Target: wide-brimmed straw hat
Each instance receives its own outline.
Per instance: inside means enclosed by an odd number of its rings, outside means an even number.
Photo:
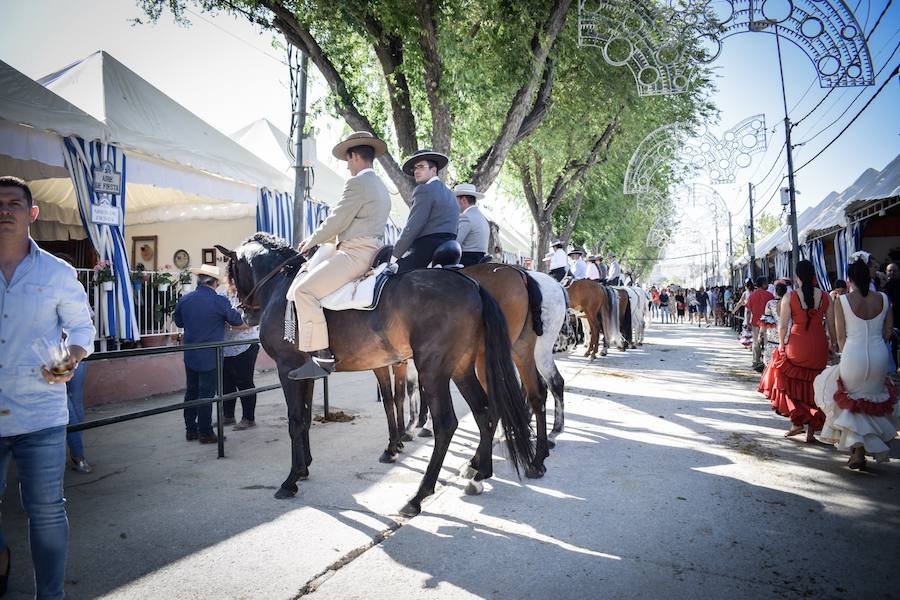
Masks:
[[[444,154],[427,149],[417,151],[404,162],[402,166],[402,169],[405,174],[412,176],[415,163],[421,160],[429,160],[436,163],[439,171],[445,167],[449,162],[449,158]]]
[[[191,267],[190,272],[196,275],[203,275],[211,277],[217,280],[221,280],[223,278],[219,267],[215,265],[204,264],[199,267]]]
[[[484,198],[485,194],[478,192],[476,188],[473,184],[467,183],[461,183],[456,186],[453,190],[454,196],[468,196],[473,197],[477,200]]]
[[[574,247],[568,251],[568,255],[571,255],[576,254],[582,256],[584,255],[584,251],[576,247]]]
[[[333,156],[341,160],[347,160],[347,151],[351,148],[358,146],[368,146],[373,148],[376,158],[386,153],[387,149],[386,143],[367,131],[358,131],[350,134],[347,138],[335,145],[332,151]]]
[[[617,255],[613,252],[609,252],[607,255],[607,258],[615,258],[616,256]]]
[[[564,246],[564,244],[560,239],[556,239],[551,242],[551,247],[560,247]]]

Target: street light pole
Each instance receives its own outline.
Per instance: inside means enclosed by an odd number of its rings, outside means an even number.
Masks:
[[[296,91],[298,102],[293,116],[296,121],[295,164],[295,175],[293,225],[293,243],[297,244],[305,238],[303,227],[304,222],[303,213],[306,191],[306,172],[303,162],[303,149],[302,144],[304,135],[306,119],[307,89],[307,78],[308,58],[307,54],[297,49],[301,56]]]
[[[750,278],[755,280],[755,238],[754,215],[754,199],[753,197],[754,187],[752,183],[748,183],[748,199],[750,220],[749,227],[749,252],[748,252],[750,260]]]
[[[786,98],[786,94],[779,34],[777,23],[774,28],[776,40],[784,108],[784,120],[786,140],[786,150],[788,173],[787,172],[790,204],[790,219],[792,248],[790,268],[791,279],[793,279],[800,253],[796,205],[796,197],[793,162],[791,136],[792,125],[789,118]]]

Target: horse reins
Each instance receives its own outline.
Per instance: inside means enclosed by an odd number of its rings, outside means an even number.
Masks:
[[[250,303],[257,291],[279,274],[294,263],[303,259],[303,255],[297,254],[285,260],[256,283],[238,307],[244,310],[255,310],[259,309],[259,305]]]

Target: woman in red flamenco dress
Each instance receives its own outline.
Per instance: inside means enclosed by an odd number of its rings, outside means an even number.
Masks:
[[[804,260],[797,263],[795,278],[798,288],[790,293],[786,302],[782,300],[778,331],[779,347],[773,352],[773,358],[762,375],[758,390],[768,398],[775,412],[791,420],[791,426],[785,437],[797,435],[806,430],[806,442],[815,441],[815,432],[820,431],[825,421],[825,415],[815,403],[813,381],[826,367],[829,356],[829,347],[823,321],[829,306],[829,297],[813,285],[814,269],[811,262]]]

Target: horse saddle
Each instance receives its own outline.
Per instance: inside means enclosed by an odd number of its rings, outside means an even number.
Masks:
[[[377,306],[386,283],[396,271],[396,266],[383,262],[358,279],[350,282],[320,300],[322,307],[333,311],[348,310],[374,310]]]
[[[431,262],[432,268],[459,269],[464,268],[461,264],[462,251],[461,246],[457,240],[447,240],[438,246],[433,253]]]

